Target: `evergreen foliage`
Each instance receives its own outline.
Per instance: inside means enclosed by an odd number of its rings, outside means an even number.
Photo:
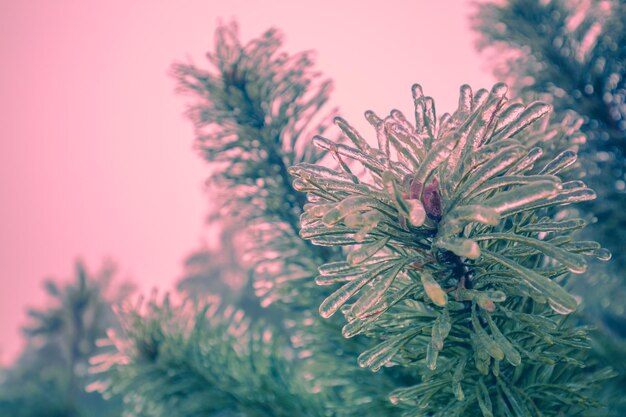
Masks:
[[[559,285],[569,272],[584,273],[587,266],[584,254],[607,260],[611,255],[594,242],[572,240],[571,232],[585,226],[585,220],[568,217],[562,206],[595,198],[595,194],[580,181],[563,181],[556,175],[575,162],[577,156],[569,150],[558,154],[546,164],[536,165],[543,149],[525,146],[525,128],[550,111],[544,103],[507,104],[505,84],[497,84],[490,92],[462,87],[457,112],[437,118],[432,98],[424,96],[420,85],[414,85],[415,126],[396,110],[383,120],[370,111],[365,116],[376,129],[378,146],[374,148],[341,118],[336,122],[355,146],[340,145],[319,136],[314,143],[342,159],[361,164],[368,175],[355,176],[347,162],[341,162],[342,171],[304,163],[292,168],[295,189],[310,193],[302,220],[301,236],[323,246],[359,245],[342,261],[324,264],[316,280],[319,285],[342,285],[320,305],[321,316],[328,317],[341,310],[348,322],[343,328],[344,337],[365,334],[373,340],[372,346],[358,357],[360,365],[376,371],[384,366],[414,367],[423,376],[420,384],[395,390],[389,398],[409,410],[406,415],[454,416],[473,415],[572,415],[594,405],[592,389],[612,374],[608,369],[580,371],[585,366],[588,341],[585,329],[572,326],[564,316],[574,311],[578,302]]]
[[[517,94],[526,97],[540,96],[552,104],[555,110],[555,118],[558,122],[573,113],[579,116],[581,123],[580,129],[586,136],[579,147],[583,169],[570,177],[585,175],[586,181],[598,194],[598,199],[580,207],[598,219],[598,224],[591,229],[591,237],[602,241],[615,256],[609,266],[612,277],[607,278],[601,271],[607,268],[596,264],[589,279],[594,283],[595,305],[588,308],[595,309],[602,304],[607,305],[602,314],[611,316],[606,324],[619,323],[613,336],[619,336],[619,327],[626,325],[626,303],[620,301],[626,297],[626,283],[622,272],[626,266],[626,256],[622,250],[623,232],[626,228],[626,219],[623,208],[626,204],[626,6],[621,0],[549,0],[510,0],[500,3],[484,3],[478,6],[473,21],[475,29],[481,34],[479,48],[485,50],[493,50],[497,76],[509,80]]]
[[[289,55],[281,50],[282,36],[274,29],[243,45],[234,22],[218,27],[214,52],[207,54],[209,69],[179,62],[171,68],[179,91],[192,97],[187,113],[195,127],[197,150],[213,168],[208,191],[221,208],[214,218],[224,224],[221,251],[197,250],[187,258],[177,303],[165,297],[124,304],[114,316],[112,306],[129,295],[130,286],[111,294],[111,267],[90,278],[82,262],[76,264],[76,281],[62,286],[49,279],[44,286],[54,303],[50,308],[29,310],[30,324],[24,328],[28,344],[15,366],[0,371],[0,416],[255,417],[288,416],[475,416],[492,417],[623,416],[626,412],[626,284],[623,273],[626,257],[620,246],[626,224],[626,4],[619,0],[510,0],[479,4],[472,23],[481,34],[479,48],[497,51],[497,75],[512,85],[512,101],[506,83],[497,83],[490,91],[461,86],[457,110],[438,116],[433,99],[413,85],[414,123],[396,109],[383,119],[371,111],[364,113],[375,133],[370,141],[326,106],[332,84],[314,70],[311,52]],[[336,138],[323,137],[333,122],[339,128]],[[96,343],[108,328],[106,344]]]
[[[217,31],[215,52],[206,54],[214,69],[205,70],[190,64],[174,64],[173,75],[177,80],[179,91],[191,94],[196,101],[187,111],[196,128],[197,144],[205,159],[215,164],[211,180],[220,192],[222,204],[221,214],[246,220],[251,229],[248,255],[255,265],[257,290],[264,293],[265,305],[277,300],[284,303],[296,298],[301,302],[307,299],[303,295],[307,287],[313,287],[307,279],[319,260],[330,256],[327,250],[309,245],[298,237],[299,219],[305,200],[304,194],[296,192],[291,186],[287,167],[300,162],[317,163],[326,153],[306,144],[311,135],[325,131],[327,117],[320,111],[328,99],[331,83],[312,70],[311,53],[302,53],[292,56],[278,50],[283,42],[277,31],[271,30],[246,45],[241,45],[238,39],[236,24],[220,26]],[[294,291],[289,284],[275,285],[276,280],[308,282]]]
[[[614,255],[614,259],[606,265],[594,263],[581,284],[571,283],[572,292],[585,295],[584,308],[577,313],[583,321],[594,325],[594,355],[615,367],[620,376],[604,388],[617,415],[626,414],[626,310],[626,280],[623,272],[626,265],[626,255],[622,248],[626,219],[623,208],[626,204],[626,83],[626,4],[620,0],[591,1],[556,0],[544,1],[532,0],[526,1],[508,0],[504,2],[480,4],[473,19],[474,27],[481,35],[479,46],[482,50],[492,51],[497,75],[511,82],[516,93],[526,97],[539,96],[551,102],[555,110],[554,117],[557,121],[577,115],[587,140],[578,140],[581,169],[568,173],[570,179],[585,177],[585,182],[598,192],[598,199],[581,205],[580,209],[586,218],[599,221],[583,235],[604,242]]]
[[[321,137],[327,120],[320,111],[328,96],[329,82],[318,82],[308,54],[292,56],[279,52],[280,36],[273,30],[246,45],[240,45],[234,24],[218,28],[215,53],[207,55],[214,68],[207,71],[185,63],[173,66],[181,90],[192,94],[196,102],[189,110],[204,158],[218,166],[213,179],[224,205],[221,214],[246,226],[251,285],[264,306],[282,309],[286,318],[279,323],[251,319],[240,308],[170,304],[167,299],[123,310],[124,335],[110,337],[118,353],[97,359],[107,383],[96,388],[111,394],[124,394],[128,415],[145,416],[251,415],[362,416],[525,416],[606,415],[607,411],[597,400],[601,387],[614,372],[588,356],[588,329],[568,317],[580,304],[565,288],[571,273],[585,273],[589,258],[608,259],[611,254],[595,242],[576,239],[572,234],[587,225],[570,205],[591,200],[596,195],[579,180],[562,179],[576,164],[576,153],[560,144],[578,136],[573,119],[556,124],[540,124],[550,106],[507,101],[507,86],[498,83],[490,92],[462,87],[457,112],[437,118],[433,100],[414,85],[415,125],[395,110],[383,120],[370,111],[365,115],[376,131],[377,146],[373,146],[340,117],[333,120],[346,138],[331,140]]]
[[[114,269],[108,264],[97,275],[89,276],[82,262],[76,262],[76,281],[61,285],[52,279],[44,281],[44,287],[52,303],[47,309],[29,309],[30,323],[23,329],[27,339],[27,346],[15,365],[7,370],[0,383],[0,415],[22,417],[58,416],[69,417],[92,416],[118,416],[121,411],[120,397],[106,401],[97,393],[87,393],[84,388],[95,379],[88,372],[89,358],[95,354],[105,352],[95,343],[106,335],[106,329],[117,326],[117,320],[112,310],[112,305],[128,295],[133,288],[126,284],[114,290],[111,285]]]
[[[95,358],[94,362],[103,371],[114,367],[116,372],[109,372],[111,379],[99,382],[107,385],[94,387],[126,397],[127,415],[156,416],[264,416],[322,416],[323,398],[306,391],[304,381],[294,371],[292,353],[284,339],[273,336],[270,330],[261,325],[252,325],[242,312],[229,308],[222,314],[216,314],[217,305],[207,305],[199,311],[188,303],[178,307],[171,306],[167,298],[161,303],[154,298],[144,306],[139,305],[122,312],[126,333],[123,338],[111,334],[110,339],[115,345],[118,354]]]
[[[221,409],[244,414],[264,401],[266,415],[294,414],[294,409],[278,400],[280,384],[250,377],[251,369],[244,364],[257,361],[258,348],[269,352],[280,368],[287,363],[291,373],[277,378],[288,378],[294,384],[293,401],[321,401],[323,408],[312,406],[306,415],[367,416],[394,415],[396,411],[386,397],[397,379],[397,372],[374,374],[359,367],[355,360],[357,352],[363,347],[360,338],[347,342],[341,337],[339,321],[324,321],[314,312],[326,294],[319,292],[314,281],[319,264],[337,259],[341,251],[312,245],[299,237],[299,220],[307,196],[292,187],[288,166],[302,162],[313,164],[324,160],[326,151],[314,148],[307,138],[324,131],[327,118],[321,109],[328,98],[330,81],[314,82],[319,76],[313,71],[310,53],[291,56],[279,51],[281,36],[273,29],[244,46],[238,42],[236,25],[230,24],[217,29],[215,53],[206,55],[215,68],[205,70],[186,64],[175,64],[173,70],[181,91],[191,94],[196,101],[187,111],[196,127],[198,147],[207,161],[218,164],[212,175],[212,197],[222,202],[221,219],[241,227],[237,241],[246,241],[247,281],[238,297],[233,297],[235,310],[244,312],[253,332],[267,331],[277,337],[258,341],[257,350],[250,349],[248,335],[227,339],[241,359],[234,361],[228,349],[213,358],[215,367],[201,367],[192,356],[177,356],[179,367],[204,374],[194,377],[204,387],[189,390],[185,407],[177,410],[179,416],[195,416],[195,410],[211,411],[212,398],[205,392],[220,392],[227,402]],[[143,413],[151,417],[170,410],[168,388],[172,382],[167,373],[151,373],[152,389],[148,391],[136,390],[143,384],[150,365],[129,352],[142,351],[144,332],[169,334],[163,313],[134,314],[132,309],[124,313],[129,347],[121,351],[122,355],[105,365],[111,384],[99,388],[108,392],[125,393],[130,404],[135,396],[152,405],[141,408]],[[198,334],[190,332],[177,333],[171,345],[220,345],[225,343],[223,332],[205,331]],[[227,329],[233,308],[215,305],[217,312],[209,322]],[[182,307],[171,307],[152,302],[153,311],[177,313]],[[211,371],[232,379],[232,384],[222,384],[219,379],[206,377]],[[256,392],[257,403],[249,403],[242,391]],[[178,372],[173,362],[169,362],[172,376]],[[234,381],[246,381],[250,388],[238,386]],[[234,366],[225,368],[221,364],[230,361]],[[281,354],[292,359],[280,362]],[[300,392],[298,386],[306,386],[306,393]],[[190,283],[190,274],[181,283]],[[266,308],[259,312],[259,303]]]

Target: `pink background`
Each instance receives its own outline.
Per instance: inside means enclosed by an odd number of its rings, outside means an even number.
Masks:
[[[286,49],[293,53],[310,48],[318,51],[317,67],[336,82],[331,103],[340,106],[342,115],[371,137],[362,115],[367,108],[385,115],[392,107],[411,112],[410,85],[420,81],[426,93],[436,98],[439,114],[455,108],[458,88],[463,82],[478,87],[488,87],[495,81],[475,51],[467,17],[472,9],[468,1],[339,1],[241,1],[67,0],[33,1],[0,1],[0,350],[0,361],[8,362],[20,348],[18,326],[24,322],[24,307],[41,305],[45,299],[41,279],[51,276],[66,279],[73,275],[73,261],[80,256],[94,272],[108,256],[119,265],[119,278],[132,278],[144,292],[153,286],[169,290],[182,271],[181,261],[193,249],[212,238],[202,223],[211,199],[201,191],[207,168],[192,149],[193,136],[190,123],[182,116],[185,99],[174,94],[174,82],[166,75],[173,60],[190,60],[204,66],[204,53],[213,47],[213,35],[218,19],[238,19],[245,42],[274,25],[286,35]]]

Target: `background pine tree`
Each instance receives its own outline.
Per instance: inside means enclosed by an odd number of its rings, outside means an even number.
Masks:
[[[56,416],[70,417],[93,416],[111,417],[120,415],[122,408],[121,397],[105,399],[97,393],[86,393],[86,387],[96,379],[89,372],[89,359],[94,355],[108,353],[97,345],[97,341],[105,337],[107,329],[119,327],[119,323],[112,309],[113,305],[125,298],[133,291],[133,286],[127,283],[117,287],[112,286],[114,271],[113,265],[107,264],[96,274],[90,275],[80,260],[76,265],[75,281],[62,285],[51,279],[44,282],[50,306],[45,309],[28,309],[29,323],[23,329],[26,339],[26,347],[13,367],[4,370],[0,384],[0,415],[24,417]]]

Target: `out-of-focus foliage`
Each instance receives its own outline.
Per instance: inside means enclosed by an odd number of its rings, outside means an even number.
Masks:
[[[117,319],[112,310],[112,305],[128,295],[133,287],[127,284],[115,289],[111,285],[114,269],[108,264],[96,275],[90,276],[81,262],[76,262],[76,280],[63,285],[54,280],[45,280],[44,287],[50,299],[47,308],[28,310],[30,323],[23,328],[27,344],[16,364],[5,371],[0,384],[0,415],[21,417],[60,416],[68,417],[91,416],[119,416],[122,407],[118,397],[105,402],[98,393],[86,393],[85,388],[94,378],[88,373],[89,357],[103,351],[95,342],[106,335],[106,329],[117,325]]]
[[[621,375],[615,381],[616,391],[612,392],[608,383],[606,387],[615,404],[619,403],[618,398],[626,398],[626,289],[626,253],[623,249],[623,242],[626,236],[626,93],[626,3],[620,0],[509,0],[501,2],[487,2],[479,4],[473,20],[474,26],[481,34],[479,47],[491,54],[496,67],[496,75],[510,81],[516,91],[526,97],[540,97],[551,102],[555,110],[554,118],[557,122],[576,113],[580,119],[582,132],[586,135],[586,141],[579,141],[581,169],[569,174],[572,180],[584,175],[586,183],[598,193],[598,199],[581,205],[582,214],[587,218],[597,217],[597,223],[583,234],[605,244],[615,256],[607,265],[593,264],[584,281],[571,286],[573,292],[584,295],[585,303],[582,313],[584,320],[596,326],[598,330],[593,333],[595,349],[601,359],[615,367]],[[618,416],[626,414],[626,399],[616,406]]]
[[[93,361],[99,371],[106,372],[110,379],[98,382],[107,386],[94,386],[125,397],[128,411],[125,415],[137,415],[154,417],[167,416],[256,416],[261,417],[286,416],[321,416],[326,398],[306,390],[306,382],[299,373],[291,350],[287,348],[288,344],[261,323],[251,324],[243,312],[228,308],[222,314],[216,314],[217,306],[209,305],[199,310],[190,302],[174,308],[166,297],[162,303],[154,299],[144,305],[140,304],[121,311],[125,333],[122,337],[111,334],[109,340],[115,344],[117,354],[100,356]]]
[[[234,218],[220,217],[222,224],[218,226],[221,231],[219,238],[219,247],[215,249],[205,247],[195,251],[185,259],[183,276],[178,282],[176,288],[183,297],[199,306],[211,301],[219,300],[218,308],[223,309],[232,306],[240,310],[252,321],[262,320],[275,326],[282,327],[284,312],[275,305],[261,307],[262,300],[257,296],[254,287],[254,273],[245,267],[244,252],[241,247],[242,241],[246,237],[245,230]]]
[[[328,115],[323,115],[322,108],[328,100],[331,83],[327,80],[320,80],[320,74],[313,70],[311,53],[301,53],[292,56],[280,51],[282,40],[277,30],[271,30],[243,46],[238,39],[236,24],[223,25],[217,30],[215,51],[206,55],[213,68],[206,70],[191,64],[175,64],[172,70],[180,91],[191,95],[194,101],[187,111],[196,128],[197,144],[205,159],[213,164],[214,170],[210,182],[216,187],[210,189],[220,197],[222,203],[220,212],[226,219],[234,217],[248,227],[247,255],[254,266],[256,288],[267,306],[275,300],[288,304],[295,297],[301,302],[308,300],[303,293],[311,286],[310,272],[315,270],[318,259],[330,256],[327,250],[310,245],[298,237],[299,219],[305,200],[304,194],[296,192],[291,186],[287,167],[300,162],[317,163],[326,153],[309,145],[311,136],[326,129]],[[296,291],[288,281],[298,281]]]
[[[580,181],[562,181],[558,175],[576,161],[576,154],[569,149],[539,164],[543,149],[533,146],[541,136],[525,129],[548,112],[550,107],[538,101],[527,106],[507,101],[505,84],[497,84],[490,92],[462,87],[457,112],[437,117],[432,98],[424,96],[420,85],[414,85],[415,126],[396,110],[383,120],[370,111],[365,115],[377,132],[378,147],[372,147],[343,119],[338,124],[354,146],[340,145],[318,135],[316,145],[334,154],[338,160],[350,160],[362,166],[368,175],[355,176],[345,162],[339,171],[305,163],[291,168],[296,189],[310,193],[302,220],[301,236],[323,246],[356,246],[343,261],[324,264],[316,280],[319,285],[342,285],[319,306],[322,317],[329,317],[341,310],[347,321],[342,333],[349,338],[363,333],[374,340],[372,346],[358,357],[360,365],[376,371],[385,366],[413,367],[422,377],[421,383],[391,392],[390,400],[407,409],[407,415],[452,416],[478,415],[561,416],[602,408],[594,399],[599,385],[612,376],[612,370],[591,366],[585,351],[590,342],[585,329],[571,325],[564,316],[577,309],[577,301],[561,287],[569,272],[580,274],[587,270],[586,255],[606,260],[611,256],[595,242],[572,240],[572,232],[585,226],[585,220],[572,217],[563,206],[593,199],[596,195]]]
[[[482,35],[479,46],[482,50],[493,47],[498,51],[497,74],[511,81],[515,89],[522,94],[547,94],[557,112],[571,109],[585,118],[581,129],[592,143],[593,151],[602,150],[608,152],[621,151],[622,155],[626,149],[624,138],[626,133],[625,71],[626,53],[626,4],[619,0],[508,0],[503,2],[485,2],[479,5],[473,20],[474,26]],[[623,190],[619,183],[612,182],[611,186]]]
[[[186,298],[196,302],[201,302],[208,297],[220,295],[222,305],[236,304],[245,284],[246,269],[243,265],[243,252],[241,248],[241,240],[240,225],[221,216],[210,223],[213,228],[219,230],[214,234],[220,238],[214,237],[219,243],[218,248],[203,247],[194,251],[185,259],[183,275],[177,282],[176,289]],[[216,224],[220,220],[222,224]]]
[[[88,388],[103,393],[105,397],[119,396],[124,398],[124,416],[156,417],[170,415],[185,416],[353,416],[355,411],[364,416],[397,415],[385,395],[393,388],[387,375],[374,375],[356,366],[354,352],[342,354],[331,336],[337,327],[324,327],[317,317],[294,315],[285,324],[289,330],[245,314],[231,306],[223,308],[216,302],[199,303],[187,300],[181,305],[172,305],[167,297],[161,302],[155,297],[146,304],[128,305],[119,312],[123,322],[123,332],[109,332],[108,344],[114,351],[92,358],[92,371],[99,379]],[[323,336],[328,336],[329,340],[319,340]]]

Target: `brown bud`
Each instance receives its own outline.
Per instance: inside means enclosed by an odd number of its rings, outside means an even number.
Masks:
[[[433,179],[424,189],[422,201],[426,212],[427,216],[433,220],[438,221],[442,218],[442,207],[441,196],[439,190],[439,184],[437,179]]]

